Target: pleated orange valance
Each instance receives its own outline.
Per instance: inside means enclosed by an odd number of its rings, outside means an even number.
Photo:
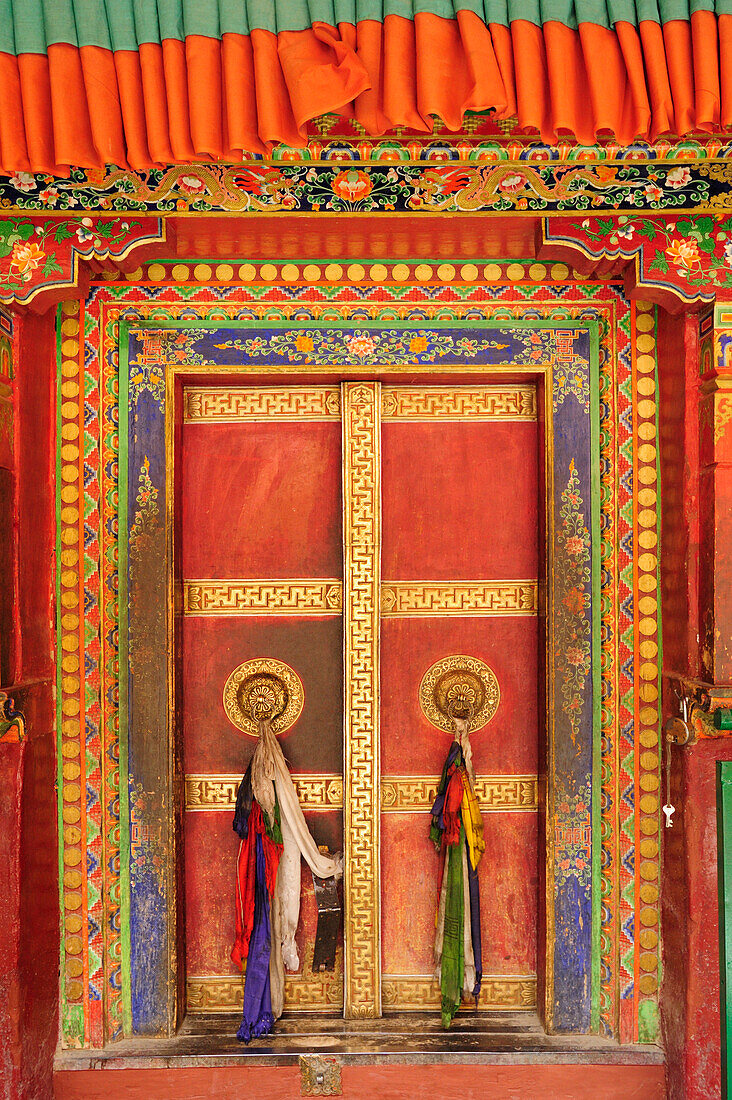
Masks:
[[[353,117],[373,136],[398,127],[429,133],[432,116],[440,117],[450,130],[459,131],[465,112],[494,110],[499,120],[517,116],[519,126],[551,143],[564,134],[588,144],[609,133],[622,142],[732,126],[732,0],[110,0],[0,0],[0,172],[21,170],[65,174],[69,166],[98,167],[109,164],[138,169],[174,162],[242,159],[242,153],[266,153],[274,144],[303,145],[308,121],[327,112]]]

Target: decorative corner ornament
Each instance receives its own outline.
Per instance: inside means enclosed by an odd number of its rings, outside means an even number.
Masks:
[[[494,717],[500,701],[500,688],[494,672],[486,663],[477,658],[464,655],[452,655],[435,662],[425,674],[420,685],[419,694],[420,706],[427,720],[438,729],[451,734],[455,733],[454,718],[468,719],[470,732],[481,729]]]
[[[278,735],[290,729],[298,719],[304,705],[304,690],[302,682],[296,672],[289,665],[273,658],[256,658],[239,665],[229,676],[224,686],[223,705],[227,716],[234,726],[250,736],[258,736],[259,722],[270,718],[272,731]]]
[[[341,1066],[335,1058],[316,1055],[300,1056],[301,1086],[301,1095],[306,1096],[313,1096],[342,1095]]]
[[[87,212],[83,210],[64,218],[54,214],[45,217],[41,212],[45,207],[44,192],[40,191],[41,208],[37,206],[25,216],[5,216],[0,223],[0,300],[4,305],[25,304],[40,298],[42,303],[36,301],[36,308],[45,309],[51,303],[64,297],[68,289],[79,285],[81,259],[96,262],[104,261],[112,268],[122,270],[131,254],[137,253],[138,261],[166,240],[165,220],[156,216],[134,217],[117,213],[111,217],[85,216]],[[50,187],[47,192],[57,191],[57,187]],[[32,201],[38,204],[40,199],[34,197]]]

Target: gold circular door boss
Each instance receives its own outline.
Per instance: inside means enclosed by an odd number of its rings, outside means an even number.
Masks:
[[[224,686],[223,705],[227,716],[234,726],[250,735],[257,736],[260,721],[270,718],[272,731],[278,735],[290,729],[301,713],[304,701],[304,691],[302,683],[296,672],[285,663],[272,658],[256,658],[239,665],[229,676]]]
[[[439,729],[451,734],[455,731],[453,717],[469,720],[469,731],[478,730],[487,724],[496,713],[500,700],[500,691],[497,679],[492,669],[480,659],[464,655],[452,655],[438,661],[430,667],[423,677],[419,691],[421,709],[429,721]]]

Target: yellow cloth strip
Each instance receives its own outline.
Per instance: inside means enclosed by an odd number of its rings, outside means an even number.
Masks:
[[[471,864],[476,871],[485,849],[482,818],[478,802],[466,771],[461,766],[460,771],[463,782],[463,796],[461,804],[461,814],[469,849]]]

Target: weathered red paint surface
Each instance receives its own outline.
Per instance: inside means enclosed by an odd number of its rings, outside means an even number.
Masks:
[[[470,735],[476,773],[486,775],[507,775],[536,774],[538,763],[538,624],[535,616],[492,616],[465,617],[452,615],[441,618],[398,618],[382,620],[381,645],[381,765],[383,775],[440,775],[452,736],[434,727],[425,717],[419,704],[419,687],[424,674],[434,662],[450,654],[469,654],[486,662],[495,673],[501,691],[500,705],[490,722]]]
[[[538,443],[536,422],[421,423],[409,421],[382,424],[382,580],[536,579],[538,568]]]
[[[0,1055],[2,1100],[43,1100],[52,1095],[52,1060],[57,1038],[58,969],[58,886],[53,699],[53,562],[54,500],[53,496],[55,348],[52,317],[28,317],[21,322],[16,348],[16,542],[14,548],[18,573],[16,630],[12,684],[3,684],[26,715],[27,740],[21,745],[0,745],[0,930],[0,1007]]]
[[[21,1065],[20,1010],[22,993],[20,978],[20,862],[19,857],[21,836],[20,819],[17,809],[22,784],[25,744],[0,744],[0,921],[4,927],[0,938],[0,1078],[3,1100],[17,1092],[20,1083]]]
[[[533,975],[537,967],[538,813],[483,813],[486,850],[479,867],[483,969],[485,975]],[[382,937],[382,961],[385,974],[430,976],[434,968],[435,917],[439,891],[438,856],[428,834],[430,816],[426,813],[383,814],[381,822]]]
[[[341,502],[341,426],[339,422],[187,423],[182,426],[180,568],[183,579],[234,578],[339,578],[342,574]],[[302,715],[281,740],[291,771],[341,775],[343,754],[342,713],[342,622],[339,615],[326,618],[222,615],[184,618],[181,628],[183,766],[186,773],[243,775],[257,740],[234,728],[223,710],[223,687],[230,673],[243,661],[269,655],[292,665],[304,683],[305,701]],[[238,840],[232,829],[232,811],[188,811],[184,816],[186,963],[188,975],[224,975],[238,972],[229,958],[234,937],[235,871]],[[316,842],[339,852],[343,846],[342,812],[336,811],[306,815]],[[302,960],[306,943],[314,943],[317,915],[312,878],[304,868],[298,943]]]
[[[27,315],[18,322],[19,332],[16,348],[17,394],[16,440],[18,521],[18,569],[19,579],[18,606],[21,640],[18,650],[16,678],[33,679],[53,676],[53,641],[55,505],[54,500],[55,460],[55,330],[53,313],[39,317]]]
[[[289,423],[278,422],[222,424],[205,422],[184,424],[182,434],[181,507],[181,572],[184,579],[227,578],[340,578],[342,572],[341,505],[341,428],[339,422]]]
[[[671,692],[668,678],[674,674],[723,682],[730,678],[728,652],[732,630],[729,603],[729,530],[731,471],[729,464],[715,462],[712,409],[705,409],[712,397],[701,392],[699,318],[672,319],[660,313],[658,334],[663,537],[661,557],[664,637],[664,716],[679,713],[679,704]],[[667,1057],[669,1097],[673,1100],[710,1100],[720,1094],[720,1046],[716,804],[716,761],[732,759],[732,742],[724,739],[671,750],[671,802],[677,807],[673,828],[663,830],[664,856],[662,911],[665,967],[661,999],[663,1034]]]
[[[381,1100],[430,1100],[447,1092],[471,1100],[598,1100],[661,1100],[665,1097],[663,1066],[551,1065],[501,1065],[442,1065],[382,1066],[347,1066],[342,1068],[342,1096],[347,1100],[376,1096]],[[186,1100],[238,1100],[259,1095],[267,1100],[293,1100],[301,1096],[299,1067],[263,1067],[243,1067],[175,1069],[63,1071],[54,1075],[55,1100],[106,1100],[112,1093],[117,1100]]]
[[[659,428],[661,476],[662,537],[660,554],[663,630],[663,656],[664,672],[674,671],[694,677],[700,675],[699,642],[699,571],[700,567],[698,390],[699,386],[699,316],[672,317],[659,309],[657,343],[659,379]]]
[[[294,667],[303,683],[305,701],[299,719],[280,739],[292,772],[340,774],[342,770],[342,625],[340,617],[303,619],[271,616],[185,616],[182,628],[182,695],[184,766],[186,773],[243,774],[257,741],[232,725],[223,708],[223,689],[229,675],[241,663],[259,657],[274,657]]]
[[[732,759],[732,745],[726,739],[700,742],[688,750],[674,750],[672,800],[677,808],[673,830],[665,830],[664,940],[665,974],[662,999],[670,1100],[712,1100],[720,1095],[720,993],[717,880],[716,761]]]
[[[23,784],[16,806],[20,807],[21,829],[20,860],[20,948],[19,971],[20,991],[21,1086],[18,1095],[21,1100],[43,1100],[50,1095],[50,1077],[57,1036],[59,943],[58,938],[58,873],[55,776],[54,713],[49,680],[45,680],[17,695],[28,719],[28,739],[24,746],[25,752]]]
[[[697,403],[698,395],[698,318],[673,318],[659,310],[658,329],[659,409],[659,430],[661,469],[662,541],[660,559],[664,640],[663,657],[664,671],[699,675],[698,600],[699,540]],[[673,830],[663,829],[664,874],[662,881],[662,929],[665,961],[661,1000],[662,1029],[669,1062],[669,1086],[673,1095],[684,1096],[686,1070],[685,1055],[686,1002],[688,979],[687,909],[684,829],[687,814],[678,814]],[[664,714],[678,713],[678,704],[664,679]],[[681,807],[681,769],[673,777],[672,802]],[[673,759],[680,765],[678,754]]]

